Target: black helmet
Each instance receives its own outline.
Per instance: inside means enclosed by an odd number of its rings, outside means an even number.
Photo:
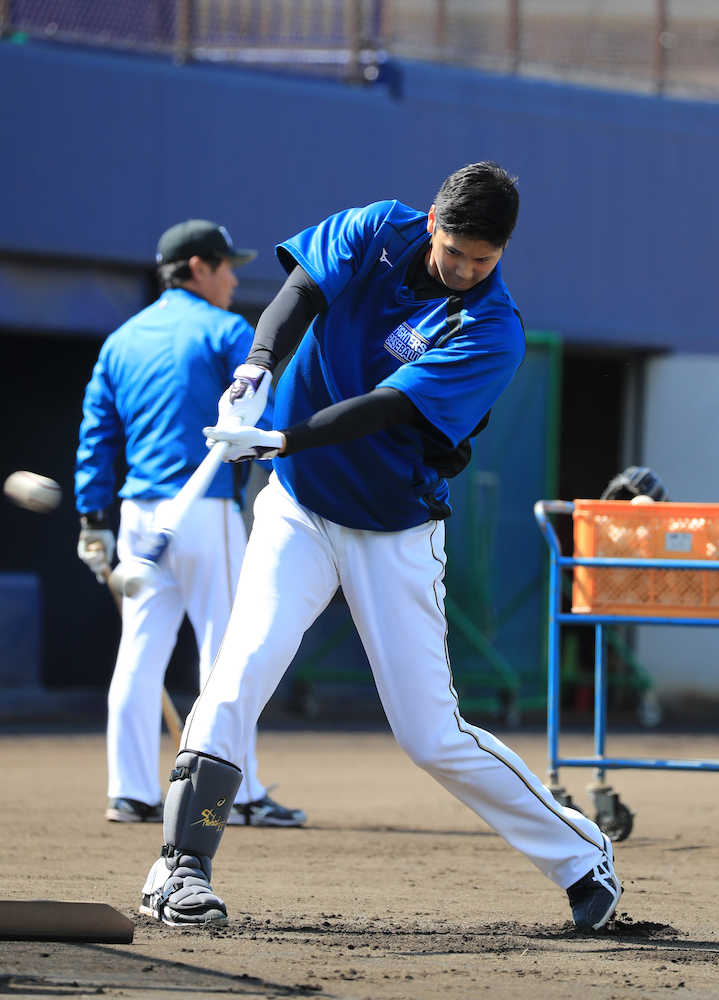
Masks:
[[[656,473],[649,467],[630,466],[613,478],[603,492],[600,499],[605,500],[630,500],[639,495],[646,495],[657,501],[667,501],[668,497],[664,485]]]

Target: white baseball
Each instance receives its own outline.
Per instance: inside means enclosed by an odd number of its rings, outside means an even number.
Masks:
[[[3,488],[6,497],[19,507],[39,513],[48,513],[57,508],[62,499],[62,491],[60,485],[52,479],[29,471],[16,471],[6,478]]]
[[[631,504],[636,505],[641,505],[654,503],[653,497],[643,494],[639,494],[631,499]]]

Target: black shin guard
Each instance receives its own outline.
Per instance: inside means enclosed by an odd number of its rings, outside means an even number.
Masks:
[[[190,750],[183,750],[178,754],[170,779],[170,785],[164,806],[163,829],[164,840],[163,855],[169,859],[183,855],[193,855],[212,859],[216,852],[242,778],[241,770],[229,762]]]

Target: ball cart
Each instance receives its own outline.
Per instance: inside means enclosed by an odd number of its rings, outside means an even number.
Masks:
[[[719,618],[719,504],[669,502],[639,505],[627,501],[541,500],[534,505],[534,516],[549,548],[547,700],[548,786],[560,803],[578,808],[559,780],[560,767],[594,768],[594,779],[588,788],[599,827],[614,841],[624,840],[632,831],[633,813],[607,781],[607,771],[625,769],[719,771],[719,760],[686,760],[614,757],[606,755],[607,693],[606,629],[617,625],[717,627]],[[586,757],[563,757],[559,755],[560,721],[561,627],[568,625],[583,625],[594,629],[594,696],[593,727],[594,755]],[[573,555],[564,555],[558,535],[556,518],[572,517]],[[573,573],[571,610],[563,610],[563,573]]]

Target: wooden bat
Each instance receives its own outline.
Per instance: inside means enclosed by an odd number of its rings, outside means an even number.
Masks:
[[[162,506],[161,512],[157,514],[152,533],[141,551],[135,554],[125,563],[119,563],[113,572],[110,581],[110,588],[129,597],[137,594],[157,570],[157,565],[194,502],[204,495],[223,460],[225,453],[232,445],[228,442],[216,442],[195,471],[174,497]]]
[[[167,690],[163,684],[162,695],[162,712],[164,721],[170,735],[175,743],[179,746],[183,730],[183,721]],[[120,616],[122,616],[122,597],[112,587],[108,587],[112,595]],[[108,584],[111,572],[107,565],[98,579]]]

